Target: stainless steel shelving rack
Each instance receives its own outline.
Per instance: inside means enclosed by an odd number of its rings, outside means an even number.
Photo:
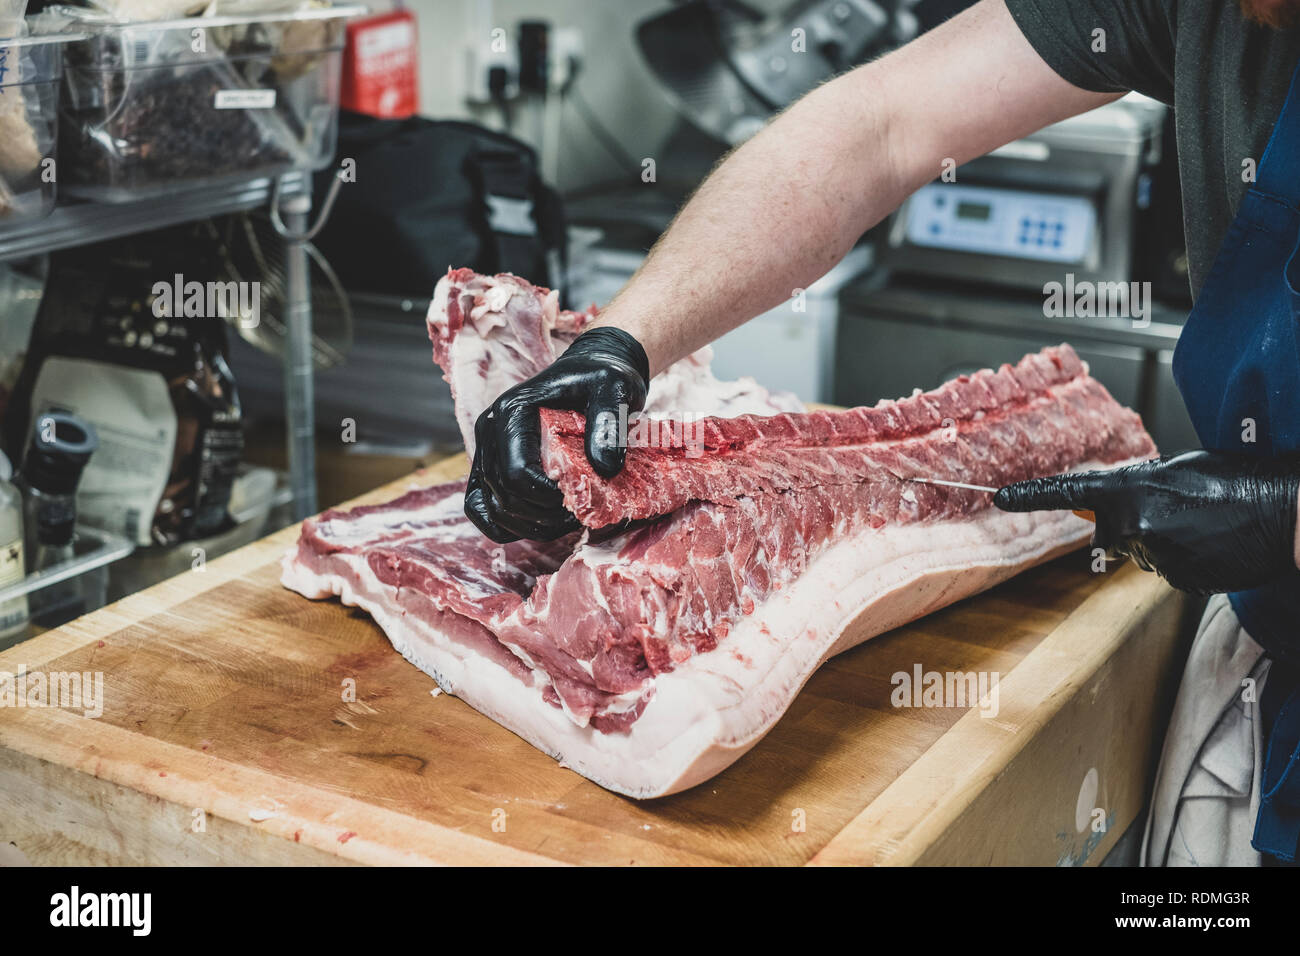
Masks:
[[[285,238],[287,297],[285,323],[288,330],[284,363],[287,448],[295,517],[304,518],[316,512],[314,390],[312,355],[312,314],[309,261],[300,237],[307,235],[307,222],[311,209],[312,178],[309,173],[292,171],[277,177],[264,176],[231,179],[220,184],[177,188],[166,193],[126,203],[105,204],[62,200],[48,217],[19,225],[0,226],[0,263],[221,215],[279,204],[279,217],[289,235]]]

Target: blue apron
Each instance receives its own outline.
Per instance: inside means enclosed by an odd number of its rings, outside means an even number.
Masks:
[[[1174,374],[1200,441],[1208,449],[1270,456],[1300,450],[1300,249],[1300,72],[1297,68],[1283,109],[1257,170],[1257,181],[1246,194],[1183,331],[1174,356]],[[1300,840],[1300,691],[1295,686],[1269,687],[1266,682],[1265,694],[1281,693],[1285,699],[1271,730],[1263,775],[1261,806],[1252,843],[1256,850],[1292,863]],[[1228,595],[1242,626],[1274,659],[1274,672],[1294,674],[1300,658],[1300,575],[1300,570],[1269,586]]]

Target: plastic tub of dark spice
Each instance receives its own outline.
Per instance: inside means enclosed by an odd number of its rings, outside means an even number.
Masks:
[[[322,169],[332,157],[337,133],[339,74],[347,20],[365,11],[361,6],[312,7],[300,11],[126,23],[99,12],[62,7],[57,11],[87,38],[67,45],[60,123],[62,185],[71,194],[113,203],[166,192],[180,185],[195,185],[301,169]]]

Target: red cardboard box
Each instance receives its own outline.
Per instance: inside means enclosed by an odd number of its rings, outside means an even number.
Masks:
[[[409,10],[398,11],[353,21],[347,26],[348,42],[344,57],[340,105],[345,109],[385,119],[407,118],[418,112],[418,36],[415,17]]]

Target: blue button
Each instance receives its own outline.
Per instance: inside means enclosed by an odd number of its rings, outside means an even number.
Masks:
[[[937,222],[930,225],[929,230],[933,235],[938,235],[941,233],[942,229],[941,225]]]

